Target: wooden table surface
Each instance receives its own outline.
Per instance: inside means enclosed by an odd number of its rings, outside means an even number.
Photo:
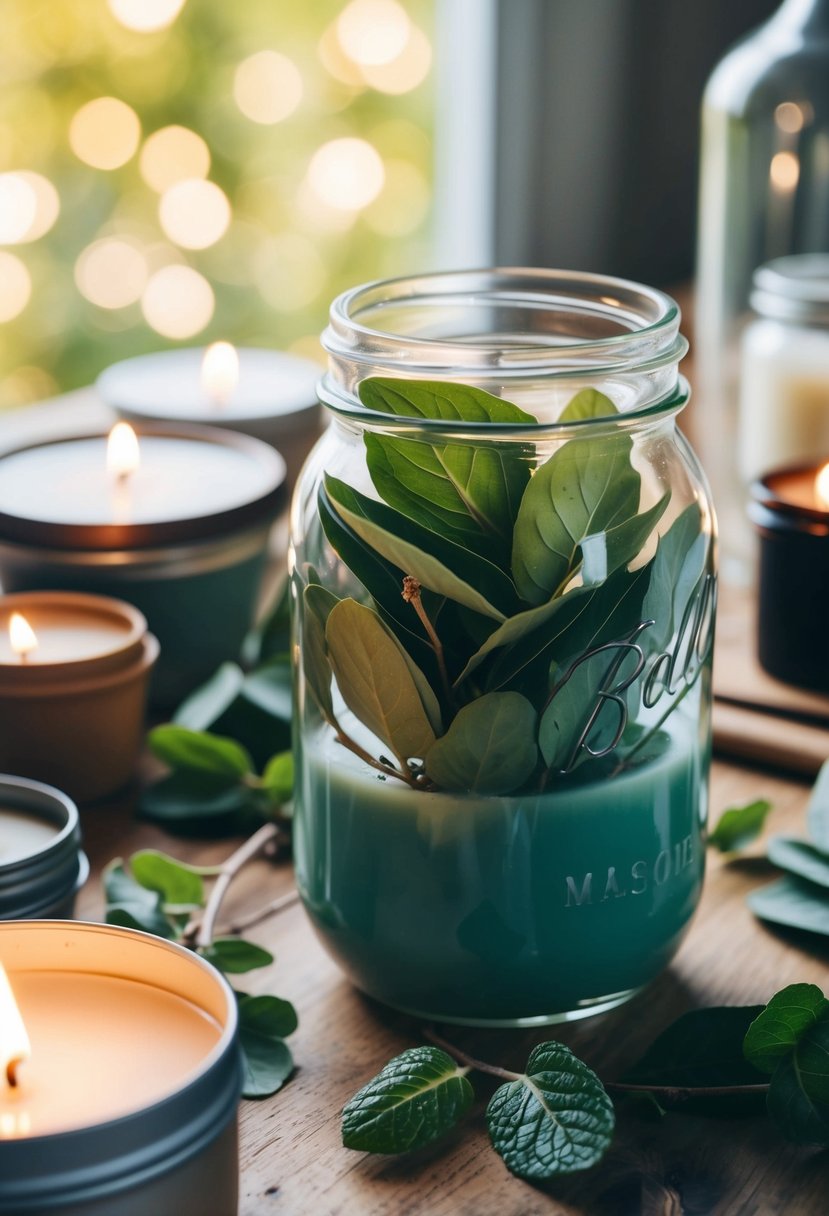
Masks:
[[[301,1023],[291,1042],[298,1071],[281,1093],[263,1101],[242,1103],[241,1210],[243,1216],[537,1216],[825,1216],[829,1209],[829,1155],[785,1145],[762,1117],[726,1122],[672,1114],[655,1123],[620,1107],[616,1140],[608,1156],[595,1168],[540,1189],[513,1177],[488,1145],[481,1100],[466,1125],[443,1143],[406,1158],[378,1158],[347,1151],[340,1146],[339,1113],[343,1103],[395,1053],[422,1042],[416,1022],[381,1009],[351,988],[318,944],[300,906],[294,905],[246,934],[276,954],[274,967],[254,974],[249,989],[274,991],[295,1002]],[[727,863],[712,854],[703,901],[681,952],[665,975],[625,1007],[571,1026],[525,1032],[448,1031],[448,1037],[467,1049],[509,1067],[523,1067],[530,1046],[548,1037],[561,1038],[609,1081],[619,1076],[667,1024],[686,1009],[709,1004],[759,1004],[788,982],[811,981],[829,989],[829,953],[816,954],[793,935],[774,934],[754,920],[743,900],[751,887],[772,877],[759,845],[750,859]],[[210,863],[220,860],[238,843],[181,841],[133,817],[134,797],[85,811],[82,822],[94,872],[79,901],[79,915],[96,920],[103,914],[99,872],[109,858],[156,846],[187,860]],[[802,833],[808,785],[780,774],[721,761],[714,763],[711,804],[714,819],[725,807],[762,796],[774,801],[768,831]],[[42,407],[0,420],[0,445],[64,429],[63,423],[96,425],[104,419],[101,408],[88,393],[75,395],[73,408]],[[239,876],[225,907],[223,923],[294,888],[290,863],[256,862]]]

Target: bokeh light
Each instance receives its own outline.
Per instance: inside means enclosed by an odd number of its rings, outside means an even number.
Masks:
[[[75,281],[80,292],[87,300],[101,308],[110,310],[123,308],[135,303],[140,299],[148,279],[147,259],[139,248],[125,240],[108,236],[94,242],[81,253],[75,265]]]
[[[390,62],[377,65],[364,64],[362,68],[362,74],[366,83],[376,90],[394,95],[403,94],[417,88],[428,76],[432,61],[432,50],[430,42],[422,30],[413,26],[409,39],[400,54]]]
[[[212,318],[215,306],[214,293],[208,281],[193,268],[183,265],[171,265],[156,271],[150,278],[144,291],[141,302],[143,314],[149,326],[163,337],[174,340],[184,340],[192,337],[204,330]]]
[[[210,170],[211,158],[208,146],[203,138],[191,130],[180,125],[170,125],[154,132],[148,136],[142,147],[139,161],[141,174],[145,182],[160,194],[181,180],[205,178]]]
[[[387,64],[397,58],[403,50],[409,38],[411,27],[410,19],[404,8],[395,0],[351,0],[339,15],[336,24],[337,36],[343,51],[355,62],[362,66]]]
[[[799,159],[795,153],[788,151],[780,151],[773,156],[770,165],[770,178],[772,186],[781,192],[788,193],[794,191],[798,183],[800,172],[800,164]]]
[[[416,230],[424,221],[428,213],[431,201],[431,192],[429,184],[423,173],[413,163],[402,160],[386,160],[385,165],[385,186],[375,201],[365,210],[364,217],[370,228],[382,236],[399,237]]]
[[[69,129],[70,146],[77,157],[94,168],[105,170],[114,170],[127,163],[137,150],[141,132],[138,116],[130,106],[114,97],[100,97],[85,104],[73,115]]]
[[[332,209],[350,212],[358,211],[369,205],[382,190],[385,178],[383,162],[377,150],[364,139],[345,137],[328,142],[316,151],[309,164],[308,179],[310,187],[322,202]]]
[[[277,312],[290,313],[308,306],[323,290],[326,279],[326,267],[315,243],[307,237],[293,233],[283,233],[266,241],[256,259],[255,270],[257,284],[264,299]]]
[[[23,311],[30,299],[32,291],[32,283],[29,271],[21,259],[8,251],[0,251],[0,322],[4,323],[14,319]]]
[[[233,92],[237,106],[246,117],[259,124],[267,125],[276,124],[291,115],[300,104],[303,93],[303,81],[299,70],[293,61],[277,51],[267,49],[252,54],[240,63],[235,72]]]
[[[182,9],[186,0],[108,0],[109,7],[114,17],[128,29],[140,32],[152,32],[166,27],[174,21]]]
[[[189,179],[177,183],[164,192],[159,202],[159,220],[164,233],[179,246],[189,249],[204,249],[216,243],[226,232],[231,218],[231,208],[226,195],[215,183],[198,179]]]
[[[2,173],[0,177],[0,244],[15,244],[24,240],[26,234],[34,224],[37,211],[37,197],[33,188],[19,173]]]

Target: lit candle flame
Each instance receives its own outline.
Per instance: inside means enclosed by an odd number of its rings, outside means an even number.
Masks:
[[[124,481],[139,468],[140,460],[140,453],[137,437],[134,430],[128,423],[118,422],[109,433],[107,444],[107,472],[119,481]]]
[[[201,387],[213,404],[219,406],[226,404],[233,395],[239,380],[239,357],[234,345],[225,341],[217,341],[206,348],[201,369]]]
[[[21,1064],[28,1059],[31,1053],[30,1041],[4,968],[0,962],[0,1070],[10,1088],[18,1085],[18,1071]]]
[[[820,469],[815,481],[815,492],[821,506],[829,510],[829,461]]]
[[[38,644],[37,636],[28,621],[22,614],[15,612],[11,614],[9,625],[9,637],[12,650],[19,658],[21,662],[25,662],[31,652],[37,648]]]

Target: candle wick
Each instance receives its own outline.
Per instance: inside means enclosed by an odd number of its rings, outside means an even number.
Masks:
[[[15,1057],[8,1061],[6,1068],[6,1080],[9,1087],[14,1089],[19,1085],[17,1073],[19,1067],[23,1062],[23,1057]]]

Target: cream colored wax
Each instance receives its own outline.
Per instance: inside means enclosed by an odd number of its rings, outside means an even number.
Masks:
[[[55,836],[59,830],[57,826],[47,820],[17,809],[0,806],[0,867],[41,851]]]
[[[33,601],[20,609],[36,635],[37,646],[26,655],[26,664],[30,666],[81,661],[114,652],[121,648],[130,636],[131,622],[108,609],[92,610],[88,604],[79,607],[67,602],[44,604]],[[20,660],[12,648],[7,617],[11,616],[12,607],[8,607],[0,600],[0,664],[19,664]]]
[[[17,1070],[18,1085],[11,1089],[0,1076],[0,1139],[57,1133],[101,1123],[145,1107],[175,1092],[195,1074],[219,1040],[221,1031],[217,1023],[186,999],[147,984],[117,977],[76,972],[9,970],[9,980],[31,1043],[31,1055]]]

